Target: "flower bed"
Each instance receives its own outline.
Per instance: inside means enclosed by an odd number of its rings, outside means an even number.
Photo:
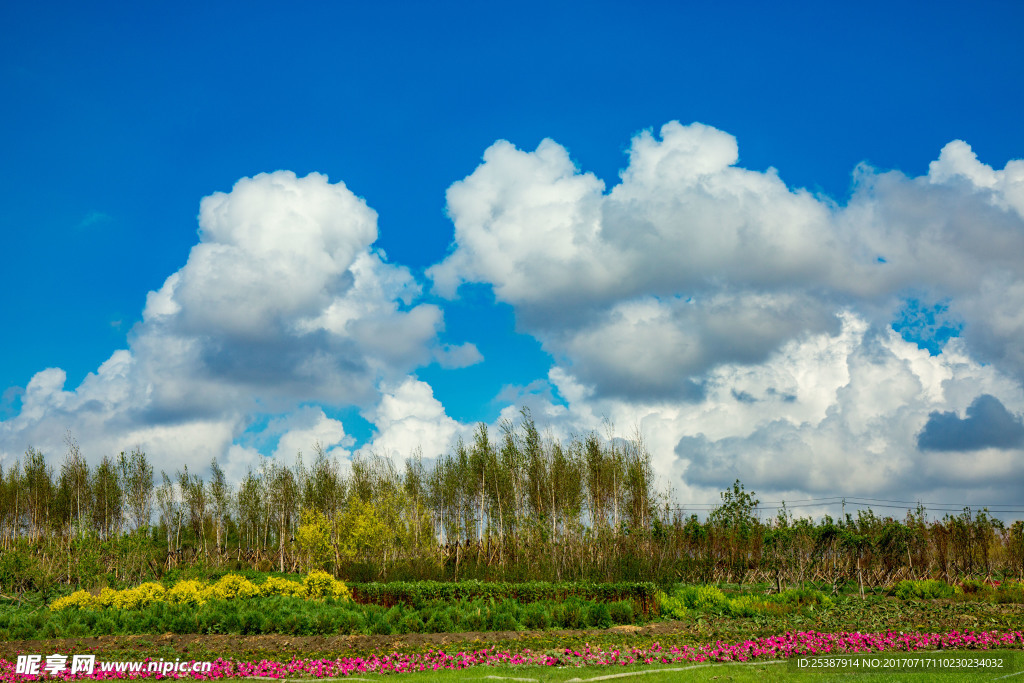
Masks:
[[[996,632],[900,633],[891,631],[882,633],[832,633],[798,632],[732,643],[718,642],[695,646],[663,648],[657,643],[648,648],[604,650],[598,648],[560,649],[541,652],[486,649],[451,654],[436,650],[418,654],[394,654],[310,660],[239,662],[217,659],[207,673],[187,674],[144,672],[127,674],[123,671],[96,671],[90,674],[60,673],[53,677],[59,680],[93,680],[143,678],[210,680],[228,678],[332,678],[371,673],[386,674],[463,669],[478,666],[552,666],[559,667],[651,665],[717,662],[721,663],[784,659],[799,656],[929,651],[938,649],[961,650],[1024,649],[1024,634],[1020,631]],[[0,683],[41,680],[41,676],[15,673],[15,663],[0,659]]]

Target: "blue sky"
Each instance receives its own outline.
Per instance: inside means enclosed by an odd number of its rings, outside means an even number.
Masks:
[[[696,4],[668,3],[310,3],[300,7],[258,2],[154,5],[7,4],[0,12],[1,229],[6,245],[0,277],[0,458],[11,463],[30,443],[59,458],[69,429],[91,459],[139,444],[174,467],[216,456],[240,472],[263,456],[327,442],[343,460],[362,446],[404,455],[417,443],[428,456],[481,420],[493,425],[526,403],[556,439],[613,422],[620,433],[641,427],[660,472],[684,498],[709,500],[739,472],[749,488],[793,495],[902,493],[997,503],[1020,498],[1022,394],[1022,182],[1015,160],[1023,158],[1024,14],[1019,3]],[[278,262],[247,239],[292,247],[288,219],[243,230],[265,201],[290,203],[282,216],[312,211],[307,227],[340,249],[329,266],[305,252]],[[200,201],[217,193],[238,213],[199,225]],[[317,227],[324,214],[351,211],[374,224],[371,233],[350,221]],[[842,479],[829,472],[861,453],[864,466]],[[327,314],[332,302],[349,312],[359,333]],[[163,291],[169,307],[147,309],[147,293]],[[252,306],[252,325],[225,321]],[[352,278],[374,293],[352,298]],[[878,397],[881,379],[903,382]],[[974,434],[1001,427],[1009,436]]]

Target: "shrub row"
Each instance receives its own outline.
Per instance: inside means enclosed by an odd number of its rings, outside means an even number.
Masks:
[[[561,602],[545,601],[525,605],[514,601],[495,602],[479,600],[447,604],[438,603],[418,609],[398,604],[391,607],[364,605],[329,597],[321,601],[311,601],[291,596],[276,596],[242,601],[215,600],[197,605],[156,601],[141,609],[100,608],[45,611],[0,606],[0,639],[55,638],[162,633],[197,634],[224,633],[244,635],[269,634],[319,635],[330,634],[379,634],[481,631],[592,627],[605,628],[617,623],[632,623],[635,615],[631,601],[618,601],[609,603],[586,601],[573,597]]]
[[[728,597],[716,586],[681,585],[675,588],[671,595],[664,593],[658,593],[658,602],[661,615],[677,619],[686,619],[694,612],[714,613],[740,617],[749,617],[761,614],[780,614],[793,612],[805,606],[812,605],[828,608],[833,606],[832,599],[817,591],[809,589],[791,590],[771,595],[742,595],[734,597]]]
[[[902,580],[890,590],[890,594],[902,600],[939,599],[982,600],[997,603],[1024,603],[1024,583],[1015,581],[997,582],[988,582],[977,580],[966,580],[960,585],[952,586],[941,580],[931,579],[927,580]]]
[[[96,595],[80,590],[51,602],[50,611],[57,611],[74,608],[94,610],[111,608],[123,610],[135,610],[161,603],[197,606],[213,601],[221,601],[282,595],[307,599],[330,597],[345,600],[351,599],[351,594],[345,585],[325,572],[313,571],[300,582],[273,576],[267,578],[258,585],[239,575],[227,574],[212,584],[193,579],[179,581],[169,589],[158,583],[148,582],[135,587],[118,591],[105,587]]]
[[[511,600],[526,604],[545,601],[563,601],[574,597],[586,601],[604,602],[629,601],[641,614],[648,614],[656,608],[657,586],[652,582],[595,583],[591,582],[531,582],[521,583],[472,581],[452,582],[419,581],[414,582],[364,583],[349,583],[353,598],[357,602],[390,607],[399,604],[407,605],[419,608],[436,602],[450,602],[481,599],[502,601]]]

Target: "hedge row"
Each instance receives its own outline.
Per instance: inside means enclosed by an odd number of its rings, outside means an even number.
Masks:
[[[300,581],[296,581],[274,576],[267,577],[262,583],[256,584],[245,577],[234,574],[224,575],[213,584],[193,579],[180,580],[168,589],[159,583],[149,582],[118,591],[105,587],[96,595],[84,590],[80,590],[55,600],[48,608],[52,611],[75,609],[97,610],[111,608],[133,610],[142,609],[157,603],[181,604],[196,606],[212,601],[225,600],[239,600],[282,595],[308,599],[331,597],[346,600],[351,599],[351,595],[343,582],[338,581],[324,571],[313,571]]]
[[[519,583],[471,581],[451,582],[419,581],[415,582],[363,583],[347,583],[355,602],[389,607],[400,604],[418,608],[437,602],[453,602],[481,599],[495,601],[511,600],[526,604],[547,601],[563,601],[574,597],[586,601],[605,602],[628,601],[644,616],[657,611],[657,586],[650,582],[595,583],[591,582],[535,582]]]
[[[818,591],[810,589],[795,589],[772,595],[743,595],[728,597],[719,588],[709,585],[693,585],[679,584],[670,595],[659,592],[658,599],[661,615],[675,619],[687,619],[692,616],[691,612],[722,614],[735,617],[751,617],[757,615],[774,615],[790,613],[809,606],[819,606],[826,609],[832,607],[834,603],[831,598]]]
[[[993,581],[965,580],[959,585],[954,586],[937,579],[901,581],[890,590],[890,594],[902,600],[940,599],[981,600],[997,603],[1024,603],[1024,583],[1011,580],[1003,582]]]

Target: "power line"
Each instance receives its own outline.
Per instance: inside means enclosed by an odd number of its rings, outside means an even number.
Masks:
[[[1024,509],[1009,508],[1009,504],[983,505],[969,505],[952,507],[945,504],[907,503],[903,505],[895,504],[888,504],[882,499],[856,499],[846,498],[844,504],[859,508],[907,509],[906,504],[918,506],[924,511],[935,512],[962,512],[967,508],[977,511],[987,510],[991,513],[1010,514],[1024,514]],[[757,504],[756,509],[766,511],[771,511],[834,506],[844,502],[840,496],[833,499],[804,499],[816,502],[807,502],[790,505],[767,505]],[[721,503],[715,504],[700,503],[696,504],[672,506],[667,509],[678,511],[711,511],[720,507]],[[873,502],[857,502],[858,500],[871,501]],[[899,503],[903,501],[889,501],[893,503]]]
[[[844,502],[855,505],[863,505],[873,503],[895,503],[903,505],[918,505],[931,509],[948,509],[952,511],[962,511],[966,508],[976,509],[989,508],[987,509],[1013,507],[1019,504],[963,504],[955,502],[930,502],[884,499],[856,496],[831,496],[830,497],[799,499],[795,499],[788,501],[758,501],[758,508],[764,508],[777,509],[783,506],[789,508],[836,504]],[[722,502],[716,503],[694,503],[684,507],[703,507],[712,508],[720,506]],[[803,505],[793,505],[789,503],[807,503]],[[866,503],[860,503],[856,501],[866,501]],[[878,507],[888,507],[883,504]]]

